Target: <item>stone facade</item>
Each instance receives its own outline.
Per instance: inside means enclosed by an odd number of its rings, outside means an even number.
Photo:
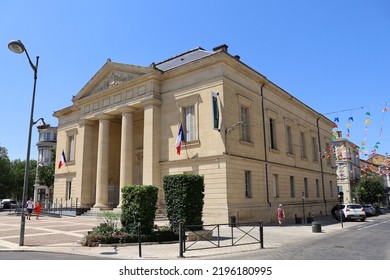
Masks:
[[[357,185],[361,178],[360,166],[359,147],[355,144],[351,142],[347,139],[337,137],[333,142],[336,161],[335,160],[336,165],[337,175],[338,191],[344,193],[343,199],[343,203],[358,203],[357,197],[353,187]]]
[[[39,138],[37,143],[37,147],[38,153],[36,179],[35,178],[33,201],[41,201],[42,205],[45,206],[53,202],[53,197],[51,191],[51,186],[41,185],[38,179],[38,171],[40,167],[45,166],[49,166],[53,164],[52,159],[53,157],[52,150],[56,150],[57,132],[57,127],[51,127],[47,128],[42,129],[38,128]]]
[[[210,51],[197,48],[148,67],[143,67],[107,61],[102,67],[72,100],[73,104],[54,113],[58,120],[57,162],[63,149],[67,156],[66,166],[56,170],[54,198],[66,200],[76,197],[82,206],[100,209],[120,208],[120,187],[130,184],[152,184],[160,187],[158,206],[164,212],[164,196],[162,186],[163,175],[191,172],[203,175],[205,180],[204,223],[226,223],[232,215],[238,221],[273,221],[276,217],[276,209],[279,203],[284,204],[288,218],[302,215],[302,200],[304,199],[306,210],[315,215],[326,214],[337,199],[337,179],[331,163],[321,158],[321,150],[331,143],[333,122],[307,106],[229,53],[225,44]],[[186,141],[182,143],[180,156],[176,151],[175,144],[181,122],[184,127]]]

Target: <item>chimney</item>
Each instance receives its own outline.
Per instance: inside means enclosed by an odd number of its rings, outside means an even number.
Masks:
[[[228,52],[227,49],[228,51],[228,46],[225,44],[218,46],[213,48],[213,51],[216,52],[220,51],[223,52]]]

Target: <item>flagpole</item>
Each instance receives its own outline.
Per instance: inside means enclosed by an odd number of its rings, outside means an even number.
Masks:
[[[186,151],[187,159],[189,159],[188,152],[186,144],[186,141],[182,141],[184,142],[184,146]]]

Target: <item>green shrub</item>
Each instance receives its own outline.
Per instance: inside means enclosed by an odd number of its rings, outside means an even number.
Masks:
[[[164,176],[163,181],[165,200],[167,211],[167,216],[171,226],[174,231],[178,230],[180,221],[187,225],[200,225],[201,230],[203,223],[202,219],[204,200],[204,177],[196,174],[179,174],[177,175],[170,175]]]
[[[157,198],[158,192],[158,188],[154,186],[133,185],[131,186],[126,186],[122,188],[122,210],[121,221],[123,229],[130,235],[138,235],[138,222],[141,226],[141,234],[151,234],[153,231],[155,217]]]

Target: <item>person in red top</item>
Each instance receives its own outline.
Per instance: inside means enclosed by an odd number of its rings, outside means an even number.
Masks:
[[[34,208],[36,216],[36,220],[37,218],[38,220],[41,213],[41,202],[39,201],[35,204],[35,208]]]
[[[280,227],[282,225],[285,218],[285,214],[284,210],[281,203],[280,205],[279,203],[279,207],[277,209],[277,216],[279,224]]]

